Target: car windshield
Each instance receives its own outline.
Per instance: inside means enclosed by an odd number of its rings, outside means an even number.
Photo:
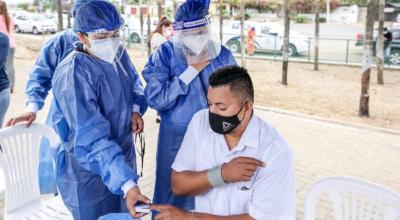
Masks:
[[[44,21],[45,19],[41,16],[32,16],[32,20],[35,21]]]

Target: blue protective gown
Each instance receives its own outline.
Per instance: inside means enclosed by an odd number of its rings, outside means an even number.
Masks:
[[[193,197],[174,197],[171,188],[171,167],[174,160],[179,149],[188,125],[194,114],[198,111],[208,107],[207,100],[208,78],[214,71],[224,66],[237,64],[236,63],[230,51],[223,47],[219,56],[212,60],[210,64],[199,73],[188,86],[178,78],[187,68],[187,65],[174,55],[173,45],[170,41],[161,45],[158,51],[151,56],[143,71],[143,76],[147,83],[145,90],[145,95],[148,105],[158,111],[161,117],[161,122],[158,140],[155,191],[153,201],[156,204],[171,204],[175,206],[189,210],[194,209],[194,202]]]
[[[67,55],[73,51],[75,43],[80,40],[72,30],[67,30],[57,34],[47,41],[38,57],[29,77],[25,91],[28,98],[28,102],[32,102],[37,103],[39,109],[43,109],[44,102],[52,86],[51,82],[54,72],[58,65]],[[47,141],[41,144],[39,173],[40,187],[42,193],[53,193],[57,192],[55,181],[54,171],[52,165],[52,156],[50,152],[50,147]],[[141,108],[141,112],[146,105],[145,97],[142,95],[143,91],[140,80],[135,81],[135,94],[139,94],[135,98],[135,104]],[[47,125],[52,125],[52,121],[59,120],[56,118],[52,119],[52,114],[55,110],[55,104],[52,102],[46,122]],[[129,57],[121,57],[121,62],[131,65]],[[137,76],[136,70],[131,73]]]
[[[56,159],[57,181],[58,187],[65,204],[71,211],[75,220],[96,220],[101,216],[109,213],[125,211],[121,187],[130,179],[137,181],[135,151],[131,130],[131,121],[132,107],[143,94],[136,94],[135,84],[140,81],[131,62],[126,62],[129,58],[126,51],[122,50],[124,55],[114,65],[88,55],[86,53],[74,51],[57,67],[52,83],[56,108],[53,114],[53,125],[62,142]],[[148,106],[142,105],[140,109],[143,114]]]
[[[35,64],[30,73],[25,92],[26,92],[28,98],[28,102],[33,102],[37,104],[39,108],[39,110],[43,108],[44,102],[48,94],[48,92],[51,88],[51,81],[55,70],[59,63],[73,50],[75,42],[79,41],[78,37],[70,30],[66,30],[55,35],[47,41],[37,59]],[[40,156],[39,175],[40,189],[41,193],[56,193],[57,191],[55,180],[55,177],[53,165],[53,159],[50,146],[47,140],[42,142],[40,149]],[[54,110],[54,103],[52,102],[46,122],[46,124],[51,126],[51,115]]]

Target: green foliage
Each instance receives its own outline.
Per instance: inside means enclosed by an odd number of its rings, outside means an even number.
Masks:
[[[294,17],[293,16],[293,20],[297,23],[307,23],[309,20],[306,16],[298,15]]]
[[[20,3],[22,4],[18,4],[17,7],[17,8],[25,10],[28,10],[29,8],[29,4],[25,3]]]

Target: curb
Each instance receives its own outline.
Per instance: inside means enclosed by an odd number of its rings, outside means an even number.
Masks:
[[[270,112],[283,115],[310,120],[315,121],[321,122],[348,127],[359,129],[367,130],[371,131],[384,133],[393,135],[400,136],[400,131],[395,131],[397,130],[383,128],[361,124],[355,123],[349,123],[337,121],[317,116],[308,115],[306,114],[279,109],[261,106],[255,106],[254,109],[267,112]]]

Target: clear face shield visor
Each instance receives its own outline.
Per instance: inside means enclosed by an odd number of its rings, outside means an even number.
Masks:
[[[124,50],[123,44],[121,42],[121,29],[117,29],[112,31],[102,30],[98,30],[86,34],[88,38],[90,45],[87,50],[93,55],[100,59],[109,63],[112,63],[116,61],[119,61],[123,54]]]
[[[221,42],[218,35],[216,30],[212,24],[209,16],[198,20],[186,22],[181,21],[179,22],[175,22],[173,26],[174,31],[173,34],[173,42],[174,52],[180,59],[188,64],[188,65],[206,62],[215,58],[220,54],[221,48]]]

